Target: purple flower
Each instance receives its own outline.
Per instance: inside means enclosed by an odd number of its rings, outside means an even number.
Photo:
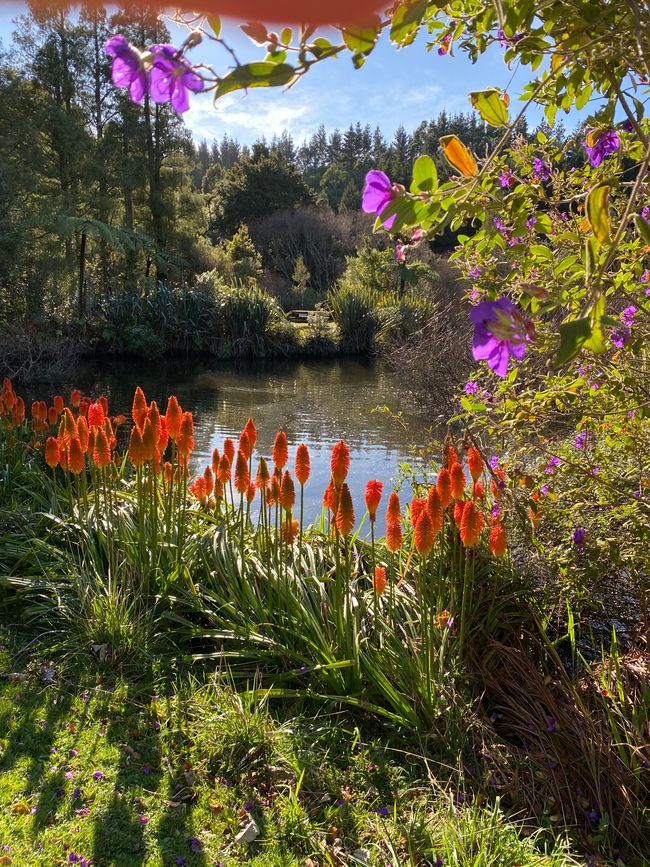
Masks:
[[[73,777],[73,773],[70,771],[69,771],[64,774],[64,778],[67,779],[72,779]]]
[[[556,722],[554,718],[548,718],[547,723],[546,731],[549,733],[554,733],[556,730]]]
[[[81,816],[85,816],[89,815],[90,811],[91,810],[87,808],[83,808],[75,811],[76,815]]]
[[[502,188],[509,188],[514,181],[513,175],[508,168],[502,172],[499,179]]]
[[[618,349],[622,349],[631,337],[631,332],[629,328],[625,327],[613,332],[610,336],[611,343]]]
[[[384,817],[388,817],[390,814],[390,812],[388,808],[384,806],[378,808],[377,812],[380,816]]]
[[[77,800],[80,796],[80,789],[78,788],[74,788],[72,794],[72,798],[73,800]]]
[[[147,816],[141,815],[139,818],[139,822],[140,826],[146,826],[149,822],[149,817]]]
[[[594,823],[598,822],[600,818],[600,814],[597,810],[593,809],[592,810],[588,812],[587,817],[588,818],[590,822]]]
[[[634,325],[634,318],[637,312],[638,312],[636,306],[630,305],[624,309],[621,315],[621,322],[626,326],[630,328]]]
[[[75,749],[71,749],[70,751],[70,755],[71,757],[75,757],[78,755],[78,751]]]
[[[556,456],[552,456],[549,460],[548,464],[545,468],[545,473],[552,473],[556,467],[560,466],[560,459]]]
[[[178,857],[176,860],[176,865],[177,863],[178,867],[183,867],[184,864],[185,866],[185,859],[182,857]]]
[[[573,541],[574,545],[579,549],[577,550],[583,551],[585,546],[585,540],[586,532],[584,528],[576,528],[573,534]]]
[[[133,102],[140,103],[147,90],[147,75],[140,54],[128,41],[123,35],[116,35],[107,40],[104,51],[113,58],[112,69],[112,80],[117,88],[128,88],[130,97]]]
[[[438,53],[441,57],[448,53],[451,40],[451,34],[446,34],[442,39],[440,47],[438,49]]]
[[[367,173],[365,180],[365,185],[362,197],[362,210],[366,213],[374,213],[379,216],[393,198],[395,194],[391,181],[385,173],[378,170],[373,170]],[[385,228],[390,229],[394,223],[396,216],[395,214],[382,221]]]
[[[199,839],[195,837],[191,837],[189,841],[190,846],[192,853],[201,853],[202,849],[201,843]]]
[[[526,325],[518,308],[508,298],[501,298],[496,301],[485,301],[475,306],[470,312],[470,318],[474,328],[472,351],[475,360],[487,360],[488,365],[498,376],[506,377],[510,355],[519,360],[523,359],[526,349],[527,334]]]
[[[476,393],[478,389],[478,383],[470,380],[465,384],[464,389],[466,395],[471,395]]]
[[[244,806],[244,810],[249,813],[253,810],[253,805],[251,802],[247,802]]]
[[[533,215],[526,220],[526,225],[528,229],[533,229],[537,222],[537,218]]]
[[[613,130],[602,132],[596,136],[593,130],[588,133],[584,142],[584,146],[590,163],[592,167],[598,167],[606,157],[618,151],[620,146],[620,142],[618,134]]]
[[[575,437],[574,441],[574,445],[576,449],[580,450],[584,450],[588,446],[592,439],[591,434],[587,431],[582,431]]]
[[[168,44],[153,45],[150,50],[154,56],[150,77],[150,91],[152,100],[156,103],[170,102],[176,113],[183,113],[189,109],[189,91],[198,92],[203,90],[204,85],[202,79],[192,68],[189,62],[182,57],[178,49]]]
[[[541,485],[540,492],[541,492],[543,496],[547,496],[549,490],[548,485],[543,485],[542,487]]]
[[[68,862],[71,863],[77,863],[79,860],[79,856],[77,856],[75,852],[70,852],[69,856],[68,857]]]
[[[39,811],[40,807],[39,805],[35,805],[37,806],[33,806],[29,811],[30,815],[34,815]]]
[[[148,764],[144,764],[142,767],[142,773],[148,776],[151,772],[151,766]]]
[[[490,466],[493,470],[494,469],[498,466],[499,460],[499,456],[497,455],[492,455],[490,459]]]
[[[481,271],[480,267],[476,266],[474,266],[468,271],[468,275],[474,279],[476,279],[481,276]]]
[[[504,230],[504,224],[501,219],[497,216],[493,217],[493,222],[496,228],[500,231]]]
[[[538,179],[542,181],[550,179],[550,170],[543,162],[538,156],[533,159],[533,175]]]
[[[98,770],[98,771],[93,772],[92,777],[93,775],[93,779],[98,780],[104,779],[105,775],[104,773]]]
[[[399,243],[395,245],[395,262],[400,263],[404,263],[406,260],[406,245]]]

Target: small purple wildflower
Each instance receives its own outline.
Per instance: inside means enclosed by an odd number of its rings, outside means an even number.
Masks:
[[[541,181],[549,180],[550,176],[550,170],[545,164],[538,156],[533,159],[533,173],[534,177]]]
[[[473,266],[468,272],[468,274],[471,278],[476,279],[480,277],[482,272],[481,273],[481,268],[478,266]]]
[[[151,772],[151,766],[148,764],[144,764],[142,767],[142,773],[148,776]]]
[[[549,491],[549,489],[548,485],[545,485],[541,486],[540,491],[541,492],[543,496],[547,496]]]
[[[253,806],[252,802],[246,802],[244,806],[244,810],[249,813],[253,810]]]
[[[502,188],[508,188],[514,183],[514,178],[512,174],[508,168],[499,176],[500,184]]]
[[[505,227],[503,221],[497,216],[496,215],[493,219],[494,226],[500,231],[504,230]]]
[[[142,814],[139,818],[139,825],[142,826],[146,826],[149,822],[149,817]]]
[[[178,867],[184,867],[185,863],[186,863],[184,858],[179,856],[176,860],[176,865],[178,865]]]
[[[70,755],[71,757],[75,757],[78,755],[78,751],[75,749],[71,749],[70,751]]]
[[[38,805],[34,806],[29,810],[30,815],[34,815],[39,812],[40,806]]]
[[[395,251],[394,256],[395,262],[401,264],[406,261],[406,245],[399,243],[395,245]]]
[[[374,213],[380,216],[383,211],[395,195],[395,191],[391,182],[386,174],[378,170],[372,170],[366,174],[365,180],[365,184],[362,197],[362,210],[366,213]],[[395,221],[397,215],[392,215],[382,222],[385,228],[390,229]]]
[[[552,456],[549,460],[547,465],[545,468],[545,473],[549,474],[554,472],[555,468],[560,467],[560,458],[557,456]]]
[[[610,336],[611,343],[618,349],[622,349],[626,343],[631,339],[631,332],[629,328],[624,327],[612,332]]]
[[[76,815],[81,816],[86,816],[90,814],[90,809],[88,808],[83,808],[75,811]]]
[[[195,837],[191,837],[189,841],[190,847],[192,852],[196,854],[202,852],[202,847],[201,843],[199,839]]]
[[[537,218],[533,215],[526,220],[526,225],[528,229],[533,229],[537,222]]]
[[[551,717],[552,718],[548,718],[547,723],[546,729],[547,733],[554,733],[556,730],[556,723],[555,719]]]
[[[378,808],[377,813],[384,818],[389,816],[390,812],[388,808],[384,806]]]
[[[183,113],[189,109],[189,91],[198,92],[203,90],[204,85],[202,79],[192,68],[191,64],[181,56],[179,51],[173,45],[165,44],[151,46],[150,50],[154,55],[154,59],[150,74],[150,87],[151,99],[158,104],[169,102],[174,110],[178,113]]]
[[[641,209],[640,214],[641,217],[644,221],[649,222],[650,220],[650,206],[646,205]]]
[[[77,800],[80,796],[80,789],[78,788],[74,788],[72,794],[72,798],[73,800]]]
[[[105,778],[105,774],[101,771],[97,770],[98,771],[93,772],[92,777],[96,780],[101,780]]]
[[[105,53],[113,58],[112,67],[112,79],[115,86],[119,88],[128,88],[131,100],[136,103],[141,103],[148,87],[147,75],[139,51],[129,44],[127,38],[119,34],[108,39],[105,45]]]
[[[584,528],[578,527],[580,528],[576,528],[573,534],[573,542],[578,550],[583,551],[585,547],[585,540],[586,532]]]
[[[574,445],[576,449],[580,450],[584,450],[590,443],[592,438],[590,433],[585,430],[578,433],[574,440]]]
[[[79,861],[79,856],[73,851],[69,854],[68,858],[68,862],[71,863],[78,863]]]
[[[492,455],[490,458],[490,466],[493,470],[494,469],[498,466],[499,460],[499,456],[497,455]]]
[[[584,146],[590,163],[592,167],[598,167],[606,157],[618,151],[620,147],[620,140],[617,133],[613,130],[601,132],[597,137],[594,135],[595,131],[591,130],[588,134],[584,142]],[[588,143],[593,140],[593,144]]]
[[[599,821],[600,819],[600,814],[597,810],[593,809],[587,813],[587,818],[588,818],[590,822],[595,823]]]
[[[469,380],[464,387],[464,391],[466,395],[471,395],[476,393],[478,389],[478,385],[477,382]]]
[[[528,337],[527,325],[519,309],[507,298],[501,298],[496,301],[485,301],[475,306],[470,312],[470,318],[474,327],[472,350],[474,360],[486,360],[490,368],[500,377],[506,377],[510,355],[517,360],[522,360],[525,354]]]

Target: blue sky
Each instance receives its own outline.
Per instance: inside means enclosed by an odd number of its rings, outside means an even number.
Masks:
[[[444,109],[451,113],[470,110],[467,92],[490,85],[505,87],[513,79],[510,88],[513,110],[517,105],[516,99],[526,78],[525,72],[513,74],[502,62],[502,52],[496,47],[473,65],[464,55],[440,57],[435,50],[427,53],[425,36],[421,36],[413,45],[399,51],[386,39],[382,39],[361,69],[353,70],[349,55],[325,61],[315,67],[293,89],[255,89],[246,94],[229,94],[214,106],[209,96],[196,96],[184,118],[196,140],[221,138],[225,132],[248,145],[262,136],[269,139],[287,129],[299,144],[323,122],[328,131],[358,122],[379,127],[388,139],[400,124],[410,131],[422,120],[433,118]],[[241,61],[263,58],[264,48],[255,45],[240,31],[236,22],[224,21],[223,35],[237,51]],[[216,43],[204,42],[189,54],[194,61],[211,65],[219,74],[227,71],[230,59]],[[27,8],[22,4],[0,4],[0,39],[7,48],[13,31],[12,19]],[[171,25],[173,41],[180,44],[188,31]],[[529,115],[531,124],[540,119],[540,113]]]

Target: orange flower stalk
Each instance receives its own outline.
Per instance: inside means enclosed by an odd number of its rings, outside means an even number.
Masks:
[[[129,458],[136,469],[142,464],[144,459],[143,454],[143,449],[142,436],[138,427],[134,425],[134,426],[131,430],[129,447],[128,452]]]
[[[350,453],[347,445],[342,439],[333,447],[331,459],[331,475],[337,488],[344,482],[350,467]]]
[[[330,512],[335,516],[338,509],[338,492],[337,492],[332,479],[330,480],[323,496],[323,506],[327,507]]]
[[[472,479],[476,483],[483,473],[484,463],[480,453],[477,448],[473,446],[468,449],[467,458],[468,465]]]
[[[402,532],[400,524],[397,523],[387,524],[386,539],[386,546],[389,551],[393,553],[397,552],[400,548],[402,544]]]
[[[283,469],[287,463],[288,459],[288,446],[286,434],[284,431],[279,431],[276,435],[272,451],[272,459],[276,468]]]
[[[90,398],[86,396],[82,398],[78,411],[78,414],[82,415],[87,416],[89,406],[93,402]]]
[[[93,452],[93,459],[96,466],[101,469],[106,468],[111,463],[111,451],[109,441],[103,428],[99,428],[96,433],[95,438]]]
[[[224,485],[230,481],[231,475],[231,464],[226,454],[224,454],[220,457],[217,474],[217,478],[220,483]]]
[[[281,529],[281,537],[284,542],[289,545],[293,544],[298,533],[299,528],[298,519],[293,519],[290,521],[283,521]]]
[[[479,479],[474,482],[472,490],[474,499],[482,499],[485,495],[485,485],[483,479]]]
[[[353,528],[355,523],[355,519],[352,498],[349,488],[346,483],[342,483],[339,494],[339,503],[335,521],[338,532],[345,537],[349,535]]]
[[[207,500],[206,485],[205,480],[201,475],[188,487],[193,496],[205,507]]]
[[[58,417],[63,411],[65,404],[62,396],[56,395],[53,399],[53,405],[56,411]],[[11,407],[5,397],[5,402],[7,406],[11,409]]]
[[[461,463],[457,462],[452,465],[450,472],[451,490],[452,497],[456,500],[460,500],[464,495],[466,479]]]
[[[58,414],[55,407],[53,406],[48,408],[47,419],[50,426],[54,426],[56,423],[58,418]]]
[[[259,461],[255,484],[260,491],[266,491],[270,476],[267,463],[264,457],[262,456]]]
[[[94,453],[95,445],[96,435],[98,428],[93,427],[89,429],[88,438],[88,447],[87,452],[92,455]]]
[[[81,446],[84,453],[88,452],[89,440],[89,428],[86,419],[81,415],[77,420],[77,435],[80,441]]]
[[[390,493],[386,514],[386,520],[387,526],[396,525],[401,527],[401,520],[402,520],[400,503],[398,495],[395,491]]]
[[[154,431],[156,443],[159,441],[162,431],[162,419],[156,401],[152,401],[149,407],[147,414]]]
[[[440,471],[436,483],[436,487],[440,500],[443,511],[447,508],[450,503],[452,498],[451,485],[451,480],[449,470],[444,466]]]
[[[300,485],[305,485],[309,478],[310,474],[310,458],[308,449],[305,444],[301,444],[297,447],[295,462],[295,475]]]
[[[173,475],[173,464],[169,461],[165,461],[163,468],[163,477],[165,482],[169,484],[171,482]]]
[[[158,453],[162,456],[166,451],[169,440],[169,436],[167,428],[165,416],[160,416],[160,431],[157,446]]]
[[[414,540],[416,549],[421,556],[425,556],[429,554],[434,544],[436,534],[432,520],[428,510],[425,505],[420,512],[415,525]]]
[[[250,483],[248,489],[246,493],[246,497],[248,504],[252,503],[255,497],[256,488],[254,483]]]
[[[493,477],[490,482],[490,487],[493,497],[498,500],[501,499],[503,492],[503,486],[499,483],[505,483],[505,473],[503,469],[497,466],[493,471],[494,475],[498,481],[496,481]]]
[[[461,541],[465,547],[472,548],[478,545],[481,533],[483,529],[484,523],[483,513],[478,509],[473,501],[468,501],[465,506],[463,513],[460,529],[460,535]]]
[[[103,394],[98,399],[98,401],[101,405],[104,412],[105,417],[108,417],[109,413],[108,400]]]
[[[423,510],[426,506],[426,500],[418,497],[414,497],[411,502],[411,524],[414,529]]]
[[[156,450],[157,440],[153,424],[147,416],[144,421],[144,425],[142,429],[142,456],[144,461],[153,461],[156,457]]]
[[[382,494],[383,486],[381,481],[375,480],[369,480],[366,485],[365,498],[366,507],[368,511],[370,520],[373,523],[376,519],[376,513],[380,503]]]
[[[176,441],[179,435],[182,416],[182,411],[179,405],[176,397],[172,395],[168,398],[168,402],[165,415],[167,429],[168,433],[172,440]]]
[[[218,470],[220,458],[219,450],[215,447],[212,453],[212,457],[211,466],[214,477],[216,478],[218,474]]]
[[[427,506],[432,522],[436,536],[441,531],[443,523],[443,510],[440,496],[436,487],[435,486],[430,488],[427,498]]]
[[[460,500],[455,503],[453,515],[456,525],[460,528],[462,520],[464,509],[467,501]]]
[[[45,460],[48,466],[53,469],[60,463],[60,453],[58,443],[55,437],[49,436],[46,442],[45,449]]]
[[[257,438],[257,431],[252,417],[249,417],[244,427],[244,432],[247,436],[250,444],[251,454],[256,444]]]
[[[98,402],[92,403],[88,406],[87,419],[89,426],[99,427],[103,425],[105,415],[102,405]]]
[[[502,525],[499,524],[492,527],[490,533],[490,538],[489,542],[491,551],[494,556],[499,557],[503,556],[507,549],[507,539],[505,531]]]
[[[240,435],[238,450],[242,452],[245,456],[247,460],[250,459],[252,452],[252,447],[247,434],[245,430]]]
[[[177,439],[177,445],[180,455],[188,459],[194,448],[194,432],[193,417],[191,412],[187,411],[182,414],[180,427]]]
[[[280,496],[281,480],[278,476],[279,468],[271,477],[267,495],[267,501],[270,506],[272,506],[278,503]]]
[[[250,482],[250,477],[247,458],[241,448],[238,452],[236,462],[234,476],[234,486],[238,493],[243,494],[247,493]]]
[[[147,415],[147,404],[145,396],[141,388],[138,386],[135,392],[132,404],[132,418],[136,426],[142,431]]]
[[[282,508],[286,511],[291,512],[295,502],[295,490],[293,481],[288,470],[286,470],[282,478],[279,501]]]
[[[210,497],[214,489],[214,479],[211,467],[206,465],[203,476],[205,482],[206,492],[207,497]]]
[[[225,438],[223,446],[223,454],[227,457],[230,464],[232,466],[234,462],[235,456],[235,450],[234,441],[230,438]]]
[[[70,409],[66,407],[62,419],[61,424],[63,437],[67,443],[75,436],[77,436],[77,429],[75,420]]]
[[[76,435],[71,438],[69,449],[69,467],[72,473],[79,474],[84,470],[85,463],[83,451],[78,437]]]
[[[373,587],[375,592],[378,597],[382,595],[385,591],[387,586],[387,578],[386,569],[381,566],[376,566],[375,569],[373,583]]]
[[[454,447],[451,443],[447,443],[444,447],[444,466],[450,470],[454,463],[459,463],[459,459],[456,451]]]
[[[80,390],[76,389],[71,392],[69,402],[71,407],[78,410],[81,402],[81,394]]]

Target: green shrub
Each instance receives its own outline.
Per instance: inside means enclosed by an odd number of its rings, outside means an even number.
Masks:
[[[359,286],[354,287],[343,285],[339,285],[330,293],[329,304],[334,321],[339,328],[342,348],[356,352],[372,352],[376,347],[376,343],[382,324],[378,309],[378,297],[376,292],[370,289]]]
[[[277,303],[266,291],[254,286],[228,287],[217,283],[214,288],[216,313],[215,333],[218,340],[225,342],[231,349],[232,354],[238,357],[265,355],[273,324],[283,316]]]

